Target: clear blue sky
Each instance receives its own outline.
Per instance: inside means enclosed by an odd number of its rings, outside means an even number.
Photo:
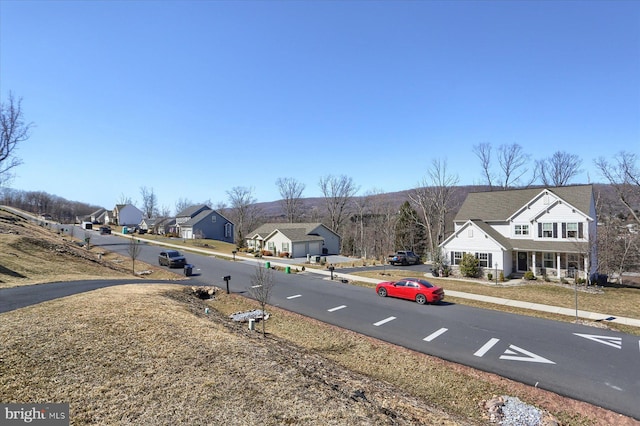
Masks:
[[[360,195],[375,189],[387,192],[416,188],[434,158],[448,161],[449,171],[459,176],[461,184],[481,183],[481,167],[471,147],[484,142],[497,145],[519,143],[533,160],[548,157],[558,150],[580,155],[585,173],[572,183],[602,182],[592,163],[599,156],[610,158],[621,150],[640,152],[640,1],[470,1],[54,1],[0,1],[0,94],[5,101],[9,91],[23,98],[24,114],[34,125],[32,137],[19,148],[23,162],[10,185],[15,189],[44,191],[69,199],[111,208],[124,196],[140,202],[140,187],[153,188],[160,205],[173,209],[177,199],[229,203],[226,191],[237,186],[252,188],[258,202],[279,200],[276,178],[290,176],[305,184],[304,197],[321,196],[318,181],[324,175],[348,175],[360,188]]]

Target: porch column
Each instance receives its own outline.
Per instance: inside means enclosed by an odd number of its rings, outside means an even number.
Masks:
[[[590,272],[591,271],[587,270],[588,266],[588,255],[584,256],[583,257],[583,268],[585,275],[584,279],[585,278],[588,282]]]
[[[560,257],[560,253],[557,253],[556,263],[557,275],[557,279],[560,280],[561,278],[561,270]]]
[[[536,270],[536,251],[532,252],[532,271],[534,276],[536,276],[537,275]]]

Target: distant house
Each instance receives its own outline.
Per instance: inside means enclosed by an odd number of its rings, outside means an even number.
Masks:
[[[131,204],[120,204],[115,206],[113,213],[114,217],[112,221],[116,224],[120,226],[135,226],[139,225],[142,220],[143,214],[138,208]]]
[[[189,207],[176,215],[176,226],[180,237],[187,239],[210,239],[232,243],[234,242],[234,224],[220,213],[203,204]]]
[[[255,250],[268,250],[277,255],[281,253],[289,253],[290,257],[304,257],[308,255],[316,255],[339,254],[340,250],[340,236],[330,229],[321,223],[267,223],[250,232],[246,240],[248,247]]]
[[[561,187],[517,189],[513,190],[469,193],[454,220],[454,232],[440,246],[443,254],[454,271],[458,268],[465,253],[473,254],[478,260],[485,275],[490,272],[503,272],[505,276],[523,274],[530,270],[535,276],[544,275],[557,278],[578,276],[584,278],[596,270],[596,212],[592,184]]]
[[[106,210],[104,213],[103,220],[102,224],[109,225],[115,225],[116,221],[115,216],[113,210]]]
[[[146,231],[152,232],[156,223],[159,219],[160,218],[143,218],[139,225],[139,228]]]
[[[168,217],[164,218],[160,218],[154,223],[153,232],[159,235],[163,235],[171,233],[177,233],[176,222],[175,218]]]
[[[90,214],[90,221],[93,223],[100,224],[104,223],[104,221],[106,213],[106,209],[102,208],[101,208]]]

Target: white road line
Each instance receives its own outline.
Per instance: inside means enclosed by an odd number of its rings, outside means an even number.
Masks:
[[[258,288],[263,286],[261,285],[253,285],[255,286],[251,286],[251,288]]]
[[[301,294],[297,294],[297,295],[288,296],[287,299],[293,299],[298,298],[302,296]]]
[[[481,357],[485,355],[500,339],[494,338],[492,338],[486,343],[477,351],[474,354],[474,356]]]
[[[372,325],[377,326],[379,326],[391,321],[395,320],[397,318],[392,316],[377,322]]]
[[[442,328],[424,338],[423,340],[429,342],[433,340],[439,336],[449,330],[446,328]]]
[[[347,307],[346,305],[341,305],[330,309],[328,309],[328,312],[334,312]]]
[[[572,333],[575,335],[581,337],[600,343],[620,349],[622,348],[622,338],[618,337],[614,337],[595,335],[584,334],[576,333]]]

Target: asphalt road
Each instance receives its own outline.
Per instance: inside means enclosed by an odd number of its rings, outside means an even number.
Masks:
[[[270,304],[417,351],[483,370],[576,399],[585,401],[640,420],[640,337],[571,323],[553,321],[448,303],[424,306],[408,301],[378,297],[372,289],[340,283],[308,271],[303,273],[289,274],[274,272],[275,283],[270,300]],[[209,256],[186,253],[188,262],[194,265],[194,276],[181,284],[216,285],[224,288],[223,276],[232,276],[229,284],[231,292],[247,294],[255,269],[264,265],[247,260],[234,262]],[[93,283],[57,283],[38,286],[37,293],[26,287],[0,290],[0,312],[30,303],[39,303],[45,298],[54,298],[123,282]],[[90,243],[127,255],[128,241],[116,236],[101,236],[94,232]],[[144,244],[138,259],[150,263],[156,262],[160,247]]]

